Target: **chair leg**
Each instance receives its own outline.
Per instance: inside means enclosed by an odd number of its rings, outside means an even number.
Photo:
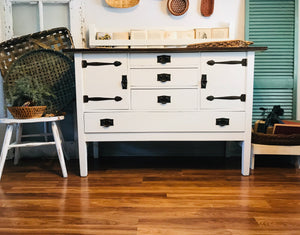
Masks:
[[[68,177],[68,176],[65,163],[63,151],[61,143],[63,141],[61,141],[59,133],[56,122],[53,122],[51,123],[53,135],[55,141],[58,157],[59,159],[63,177]]]
[[[0,180],[1,178],[5,162],[7,155],[7,153],[9,149],[9,145],[11,140],[13,129],[13,124],[12,124],[7,125],[7,126],[4,139],[1,153],[0,158]]]
[[[23,125],[22,123],[18,123],[17,125],[16,134],[16,143],[19,144],[21,143],[22,133]],[[20,155],[20,149],[21,148],[17,147],[15,149],[14,161],[14,165],[17,165],[19,162],[21,156]]]
[[[63,152],[66,159],[69,160],[70,160],[70,159],[65,149],[65,143],[63,135],[61,131],[60,124],[61,123],[56,123],[59,135],[61,140]]]

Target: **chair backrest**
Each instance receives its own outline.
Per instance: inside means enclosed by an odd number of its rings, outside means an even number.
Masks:
[[[1,75],[4,77],[12,63],[22,55],[27,52],[43,48],[46,49],[52,49],[58,51],[62,51],[62,49],[74,48],[73,40],[69,30],[64,27],[58,27],[60,28],[55,28],[18,37],[0,43],[0,67]]]

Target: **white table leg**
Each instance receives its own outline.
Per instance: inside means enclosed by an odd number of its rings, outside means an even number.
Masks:
[[[22,123],[18,123],[17,125],[16,134],[16,143],[19,144],[21,143],[22,133],[23,125]],[[20,149],[21,148],[17,147],[15,149],[14,161],[14,165],[17,165],[20,159]]]
[[[241,169],[242,167],[242,172],[241,170],[242,175],[246,176],[250,175],[250,167],[251,143],[251,137],[250,140],[244,140],[242,144],[242,164]]]
[[[13,124],[8,124],[6,130],[4,139],[1,153],[0,158],[0,180],[2,175],[2,174],[8,150],[9,150],[9,145],[11,140],[13,129]]]
[[[82,177],[86,177],[88,174],[88,169],[87,152],[87,142],[81,142],[80,137],[79,139],[78,147],[79,151],[79,158],[80,172],[80,176]]]
[[[53,122],[51,123],[53,135],[55,142],[56,147],[58,156],[60,163],[62,171],[63,178],[68,176],[65,163],[63,151],[62,149],[60,136],[58,130],[56,123],[57,122]]]

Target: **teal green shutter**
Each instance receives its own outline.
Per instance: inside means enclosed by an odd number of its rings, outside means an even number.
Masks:
[[[256,52],[254,78],[253,122],[261,118],[259,108],[264,107],[270,109],[275,105],[281,105],[285,112],[283,119],[294,119],[296,112],[296,89],[297,41],[297,4],[298,0],[246,0],[246,22],[245,39],[253,41],[255,46],[267,46],[269,50],[257,54]]]

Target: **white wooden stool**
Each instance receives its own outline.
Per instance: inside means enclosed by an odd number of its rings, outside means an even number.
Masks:
[[[0,157],[0,180],[1,178],[5,162],[7,156],[8,150],[12,148],[16,148],[15,154],[14,163],[17,163],[20,157],[19,147],[32,147],[46,145],[56,145],[56,148],[62,172],[63,177],[68,177],[67,173],[62,145],[63,138],[59,126],[56,122],[64,119],[64,116],[57,116],[53,117],[45,117],[29,119],[14,119],[6,118],[0,119],[0,123],[7,124],[4,140]],[[30,123],[42,123],[42,122],[46,123],[47,122],[51,122],[52,132],[54,138],[54,142],[39,142],[21,143],[22,134],[22,130],[23,124]],[[14,125],[18,126],[17,127],[16,132],[16,142],[10,144]],[[29,136],[37,136],[35,135],[26,135]]]

